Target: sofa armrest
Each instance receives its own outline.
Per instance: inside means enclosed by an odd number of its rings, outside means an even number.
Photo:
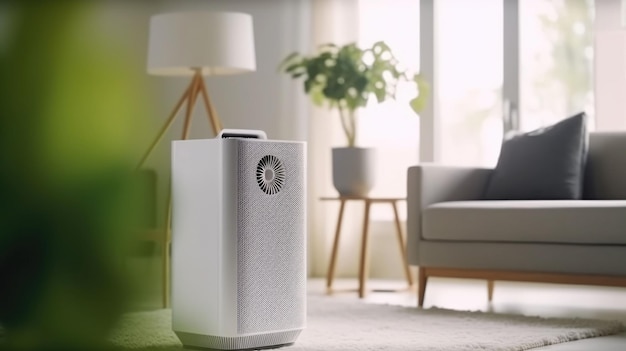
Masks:
[[[418,265],[418,248],[422,235],[422,211],[431,204],[440,202],[449,201],[477,200],[481,198],[493,169],[488,168],[446,166],[434,164],[422,164],[408,168],[407,175],[407,248],[409,264]]]

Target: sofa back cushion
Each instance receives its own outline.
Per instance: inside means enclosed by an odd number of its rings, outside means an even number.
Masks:
[[[584,190],[583,195],[585,199],[626,199],[626,132],[591,132],[589,135],[589,146],[588,155],[584,180]]]
[[[489,200],[532,200],[581,199],[583,195],[583,182],[587,150],[586,116],[583,112],[550,126],[526,133],[513,135],[503,141],[499,159],[485,190],[484,199]]]

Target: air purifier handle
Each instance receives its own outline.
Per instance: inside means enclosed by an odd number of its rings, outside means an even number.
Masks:
[[[244,138],[263,139],[267,139],[267,136],[265,132],[260,130],[235,129],[224,129],[218,134],[217,138]]]

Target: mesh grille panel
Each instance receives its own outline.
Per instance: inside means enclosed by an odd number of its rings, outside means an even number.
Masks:
[[[299,328],[304,327],[306,308],[305,197],[305,178],[304,145],[299,143],[264,142],[241,140],[239,144],[238,239],[238,279],[237,283],[238,299],[238,333],[251,333]],[[281,161],[284,172],[284,182],[280,190],[273,194],[268,194],[259,186],[257,178],[257,166],[262,159],[270,155]]]

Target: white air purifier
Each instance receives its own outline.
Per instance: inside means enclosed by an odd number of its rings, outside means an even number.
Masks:
[[[174,141],[172,145],[172,283],[171,290],[172,328],[185,347],[227,350],[270,348],[293,344],[305,325],[306,313],[306,223],[305,216],[306,160],[306,146],[304,142],[294,142],[267,140],[262,131],[224,130],[216,139]]]

